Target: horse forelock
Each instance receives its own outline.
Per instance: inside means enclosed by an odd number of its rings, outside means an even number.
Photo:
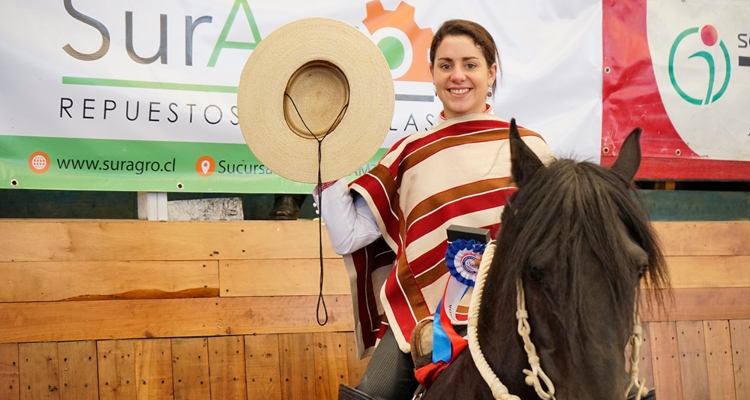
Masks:
[[[666,285],[664,259],[647,217],[630,184],[618,175],[591,163],[579,163],[569,160],[558,160],[540,171],[512,197],[504,212],[492,270],[498,270],[487,284],[502,288],[501,293],[515,293],[515,283],[519,278],[538,282],[543,302],[551,305],[547,311],[564,330],[559,336],[566,337],[572,358],[577,358],[590,351],[597,338],[592,336],[590,327],[595,324],[582,309],[587,301],[593,301],[587,294],[590,284],[581,270],[582,262],[599,267],[609,299],[603,303],[616,305],[612,312],[619,325],[631,326],[633,303],[625,299],[634,299],[638,286],[632,250],[627,241],[631,241],[644,250],[649,259],[644,272],[646,283],[656,289]]]

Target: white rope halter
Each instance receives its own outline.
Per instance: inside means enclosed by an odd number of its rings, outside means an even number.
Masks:
[[[641,345],[643,340],[641,322],[640,324],[639,309],[640,299],[636,297],[636,302],[634,310],[634,324],[633,333],[630,339],[631,349],[630,366],[629,370],[630,374],[630,382],[625,391],[626,398],[632,387],[637,388],[635,400],[641,400],[642,396],[648,393],[648,389],[645,385],[645,380],[641,383],[638,378],[639,370],[638,364],[640,356],[639,353]]]
[[[478,336],[478,321],[482,295],[486,278],[491,262],[494,257],[495,244],[491,243],[486,246],[480,265],[470,303],[468,322],[468,339],[469,349],[475,363],[481,375],[490,388],[494,399],[501,400],[521,400],[518,396],[510,394],[489,365],[480,347]],[[525,304],[525,296],[520,278],[516,283],[517,291],[517,306],[516,317],[518,321],[518,333],[522,338],[531,370],[526,369],[522,370],[526,375],[525,382],[528,386],[533,386],[538,396],[545,400],[555,400],[555,389],[553,384],[541,368],[540,361],[530,337],[531,328],[528,322],[528,314]],[[640,400],[642,395],[648,392],[644,384],[638,381],[638,367],[639,351],[642,340],[642,331],[639,318],[638,299],[636,299],[636,307],[634,313],[634,331],[631,338],[632,350],[630,361],[630,373],[631,381],[625,392],[626,399],[631,388],[635,386],[637,389],[636,400]],[[547,389],[543,390],[542,381]]]

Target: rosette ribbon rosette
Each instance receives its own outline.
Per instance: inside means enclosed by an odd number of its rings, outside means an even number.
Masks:
[[[433,336],[433,362],[441,361],[448,363],[459,354],[462,349],[466,347],[466,340],[455,332],[452,324],[465,324],[468,316],[466,313],[457,313],[458,305],[475,282],[479,263],[473,264],[484,252],[486,244],[472,240],[456,239],[450,243],[446,253],[446,264],[450,273],[443,297],[439,303],[434,317]]]

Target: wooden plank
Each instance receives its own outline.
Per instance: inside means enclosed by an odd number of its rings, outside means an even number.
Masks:
[[[80,341],[76,342],[58,342],[58,351],[60,366],[61,400],[99,400],[98,389],[97,360],[96,342],[92,341]]]
[[[750,288],[704,288],[698,289],[693,288],[689,289],[676,289],[672,291],[674,302],[670,300],[669,296],[665,297],[665,309],[657,307],[653,304],[641,308],[641,320],[645,322],[655,322],[689,320],[696,321],[720,319],[741,319],[750,318]],[[643,292],[646,297],[650,295],[647,290]]]
[[[5,219],[0,221],[0,231],[15,233],[0,245],[0,261],[96,261],[157,260],[241,259],[309,258],[311,254],[317,254],[319,236],[316,221],[175,221],[167,222],[122,220],[96,221],[68,220],[27,220]],[[750,221],[708,221],[704,222],[652,222],[661,241],[666,255],[750,255]],[[324,230],[322,241],[326,258],[339,258],[332,250]],[[292,239],[296,246],[287,246]]]
[[[315,375],[313,334],[309,333],[299,333],[295,334],[283,334],[279,335],[279,347],[281,355],[281,362],[280,366],[281,378],[281,387],[282,399],[288,400],[301,399],[307,399],[312,400],[316,399],[315,383],[314,379]]]
[[[208,342],[207,338],[172,338],[173,375],[174,395],[175,400],[210,399],[210,384],[208,348]]]
[[[244,340],[242,336],[232,336],[228,337],[212,337],[208,339],[210,380],[211,384],[211,399],[231,399],[235,400],[246,399],[247,394],[245,372]]]
[[[675,322],[658,322],[650,324],[652,361],[654,377],[654,385],[656,389],[657,398],[662,399],[673,399],[678,400],[683,398],[677,338]]]
[[[349,379],[348,385],[352,387],[356,387],[365,371],[371,357],[366,357],[360,360],[357,356],[357,349],[355,341],[355,337],[353,332],[346,332],[347,344],[347,363]]]
[[[320,288],[320,274],[319,259],[312,258],[306,259],[271,260],[221,260],[220,267],[220,292],[222,297],[239,296],[273,296],[318,295]],[[324,264],[324,277],[323,294],[328,295],[351,295],[349,279],[342,259],[325,259]]]
[[[334,399],[338,397],[338,388],[341,383],[348,384],[347,347],[346,333],[314,333],[313,336],[314,345],[315,391],[317,399]]]
[[[661,242],[664,253],[668,256],[695,256],[750,255],[750,241],[746,239],[750,237],[750,221],[725,221],[717,222],[713,221],[701,222],[685,221],[687,222],[651,222]]]
[[[683,400],[703,400],[709,398],[709,387],[705,343],[705,337],[703,327],[703,321],[677,321],[676,325],[680,358],[680,369],[682,385],[682,391],[684,395]]]
[[[137,392],[137,399],[174,399],[172,367],[171,358],[171,344],[169,339],[152,339],[150,340],[137,340],[134,347],[135,357],[135,372]]]
[[[19,356],[18,345],[14,343],[9,344],[0,344],[0,399],[7,400],[20,400]]]
[[[19,355],[20,363],[19,367],[20,381],[21,388],[20,393],[21,400],[60,399],[60,387],[57,343],[26,343],[19,345]]]
[[[100,400],[132,400],[137,398],[137,394],[135,366],[135,340],[108,340],[108,341],[97,341],[99,388]]]
[[[734,370],[734,375],[736,395],[737,399],[750,399],[750,319],[738,320],[729,321],[730,325],[730,329]]]
[[[247,395],[248,399],[257,399],[280,400],[281,395],[280,363],[279,340],[278,335],[248,335],[244,337],[245,343],[245,349],[247,389]]]
[[[280,259],[307,258],[318,253],[319,243],[318,222],[305,220],[289,221],[148,221],[126,220],[115,221],[49,220],[8,220],[0,220],[0,232],[14,232],[0,243],[0,261],[93,261],[176,260],[261,259]],[[333,251],[324,229],[322,241],[325,258],[340,258]]]
[[[206,298],[188,299],[52,302],[20,303],[0,303],[0,343],[89,340],[128,338],[159,338],[281,333],[288,332],[310,332],[349,331],[353,329],[353,319],[350,296],[325,296],[330,320],[324,327],[319,326],[315,315],[317,296],[291,296],[287,297],[247,297],[210,299]]]
[[[730,333],[729,328],[729,321],[725,320],[714,320],[710,321],[703,321],[705,337],[706,354],[706,358],[710,393],[709,398],[713,400],[736,400],[734,376],[732,362],[732,350]]]
[[[725,185],[729,190],[716,191],[706,188],[706,190],[695,190],[697,185],[687,190],[680,189],[676,190],[638,190],[638,194],[649,214],[652,221],[728,221],[747,220],[750,215],[748,211],[750,204],[750,191],[731,191],[732,184]],[[707,173],[712,174],[717,171],[710,169]]]
[[[675,256],[667,258],[672,288],[730,288],[750,287],[750,256]]]
[[[200,297],[217,297],[219,284],[218,273],[218,261],[126,261],[124,262],[8,262],[0,263],[0,275],[4,278],[0,287],[0,302],[113,299]]]

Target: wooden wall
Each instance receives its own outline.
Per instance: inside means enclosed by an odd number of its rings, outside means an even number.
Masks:
[[[356,384],[368,361],[355,359],[348,280],[341,258],[334,254],[323,236],[325,267],[324,297],[330,321],[321,327],[315,317],[319,282],[318,227],[315,221],[153,222],[146,221],[0,220],[0,399],[334,399],[338,383]],[[654,224],[664,244],[675,290],[665,310],[652,309],[643,313],[646,340],[641,351],[641,369],[650,386],[656,385],[660,399],[750,399],[750,222],[658,222]]]
[[[658,399],[691,399],[742,400],[750,398],[750,221],[734,222],[654,222],[664,247],[670,271],[674,297],[664,310],[653,309],[643,313],[645,341],[641,353],[642,372],[651,386],[656,386]]]

